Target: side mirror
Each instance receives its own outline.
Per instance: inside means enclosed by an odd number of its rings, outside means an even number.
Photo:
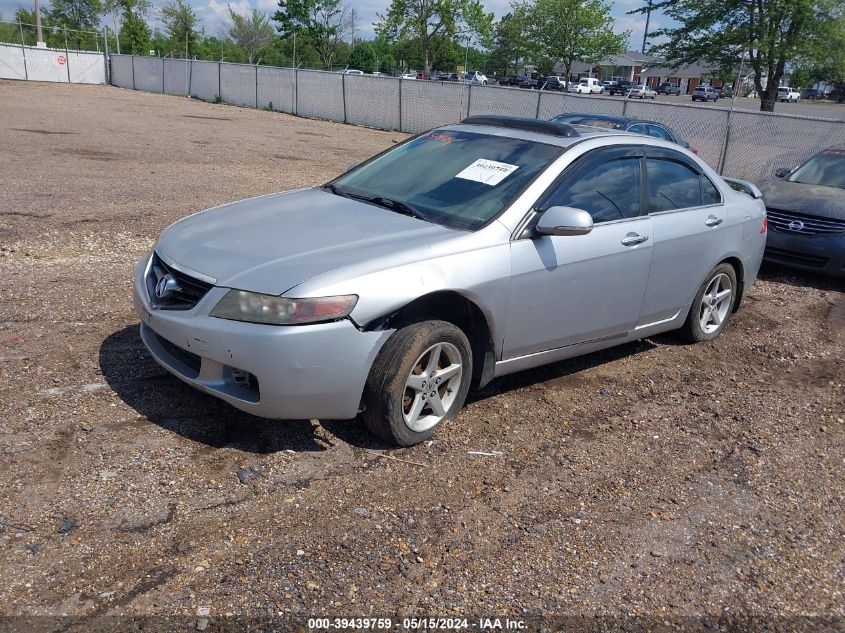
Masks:
[[[774,171],[776,178],[783,178],[789,174],[792,170],[789,168],[779,168]]]
[[[566,236],[586,235],[593,230],[593,220],[590,214],[584,210],[562,206],[553,206],[543,212],[536,226],[536,232],[543,235]]]

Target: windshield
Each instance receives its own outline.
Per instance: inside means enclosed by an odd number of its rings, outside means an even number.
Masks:
[[[818,153],[800,167],[787,178],[789,182],[826,186],[845,189],[845,149],[829,149]]]
[[[422,135],[399,146],[333,181],[332,190],[337,194],[367,200],[398,212],[407,212],[425,220],[454,228],[475,230],[496,216],[546,167],[563,152],[563,148],[553,145],[506,137],[466,132],[435,130]]]

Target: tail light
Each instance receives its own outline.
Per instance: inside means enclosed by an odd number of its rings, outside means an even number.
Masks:
[[[760,231],[760,234],[765,234],[767,231],[768,223],[768,219],[767,215],[765,215],[763,220]]]

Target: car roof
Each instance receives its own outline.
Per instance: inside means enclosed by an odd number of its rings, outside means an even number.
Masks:
[[[622,124],[641,123],[656,125],[666,128],[670,127],[665,124],[655,121],[637,118],[624,117],[613,115],[608,115],[596,113],[573,113],[567,112],[555,116],[574,116],[587,119],[606,121]]]
[[[557,135],[550,131],[544,132],[542,126],[538,125],[533,129],[527,129],[520,127],[508,127],[505,122],[498,124],[495,119],[519,119],[515,117],[472,117],[457,124],[449,125],[437,129],[443,129],[476,133],[494,136],[500,136],[554,145],[562,147],[568,147],[579,141],[592,138],[625,135],[643,138],[653,138],[621,131],[597,128],[590,126],[567,125],[557,124],[563,127],[572,128],[574,134],[570,136]],[[547,121],[538,121],[534,119],[522,119],[522,121],[534,121],[538,123],[555,124]],[[484,123],[483,119],[489,119],[490,123]]]

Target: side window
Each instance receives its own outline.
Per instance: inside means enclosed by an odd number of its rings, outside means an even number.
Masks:
[[[629,127],[627,131],[634,133],[644,134],[648,134],[648,127],[644,124],[634,124]]]
[[[698,173],[683,163],[667,159],[658,159],[648,158],[646,162],[648,176],[650,212],[666,211],[701,206],[702,200],[700,179]]]
[[[650,125],[649,128],[649,135],[660,139],[669,141],[673,141],[673,140],[666,130],[658,126]]]
[[[708,177],[703,174],[700,175],[700,180],[702,196],[702,204],[705,205],[717,204],[721,202],[721,196],[718,190]]]
[[[543,206],[547,208],[551,206],[568,206],[589,211],[595,223],[634,217],[640,213],[641,190],[640,185],[640,159],[635,157],[627,157],[607,161],[578,174],[576,178],[567,178],[556,187],[544,201]]]

